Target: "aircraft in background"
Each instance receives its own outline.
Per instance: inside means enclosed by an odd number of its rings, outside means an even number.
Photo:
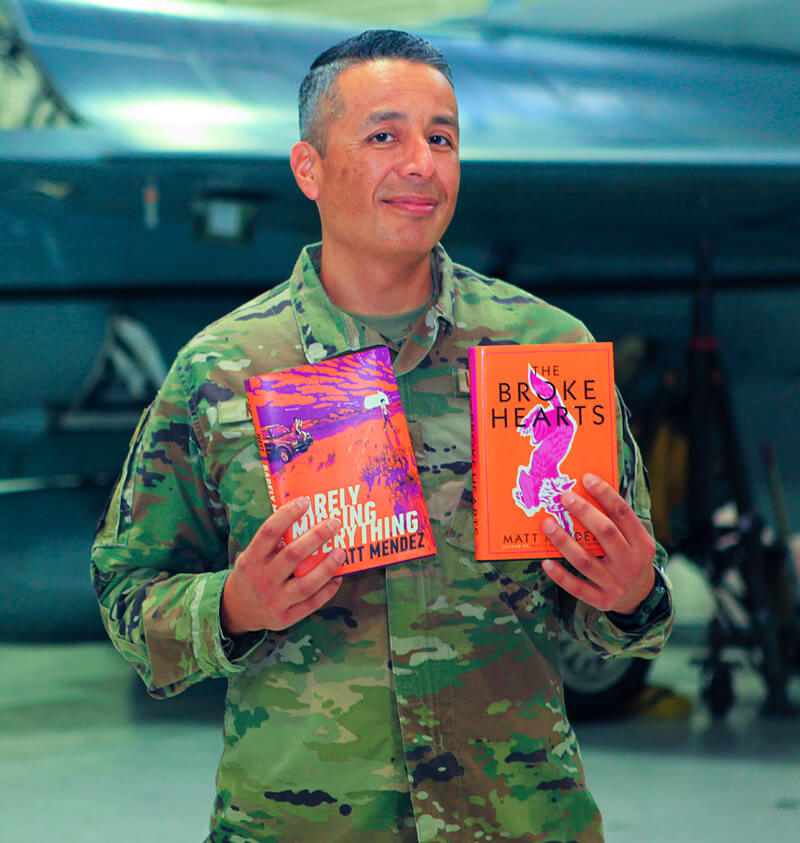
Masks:
[[[317,236],[316,212],[297,190],[287,165],[287,152],[297,136],[296,99],[298,83],[312,59],[326,46],[358,29],[206,4],[40,0],[3,0],[8,11],[0,63],[5,102],[28,101],[31,107],[0,135],[0,293],[172,285],[267,284],[280,280],[302,244]],[[696,240],[711,237],[717,278],[796,275],[800,266],[797,232],[800,190],[800,60],[783,51],[741,51],[636,41],[546,37],[525,29],[532,10],[519,10],[439,25],[425,34],[443,49],[453,66],[462,127],[464,173],[460,203],[445,244],[459,259],[482,270],[500,269],[517,284],[558,278],[573,282],[648,278],[679,283],[694,276]],[[59,125],[59,130],[23,127],[26,117]],[[235,259],[214,239],[243,242]],[[41,76],[38,88],[20,70],[25,62]]]

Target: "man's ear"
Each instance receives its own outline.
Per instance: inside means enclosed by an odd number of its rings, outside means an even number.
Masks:
[[[300,189],[307,198],[315,202],[318,197],[319,193],[318,173],[316,165],[319,158],[319,153],[311,144],[305,141],[300,141],[292,147],[290,155],[290,164],[296,181]]]

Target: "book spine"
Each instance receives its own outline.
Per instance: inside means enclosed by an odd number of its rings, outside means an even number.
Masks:
[[[483,543],[483,534],[480,527],[479,508],[479,499],[480,477],[479,464],[480,460],[478,440],[479,436],[478,428],[479,424],[478,411],[478,368],[480,364],[480,350],[476,347],[469,347],[470,408],[471,445],[472,463],[472,490],[474,535],[476,554]]]
[[[251,402],[249,393],[250,383],[248,378],[248,389],[246,389],[248,405],[256,434],[256,439],[260,457],[263,468],[268,494],[273,510],[277,510],[279,503],[277,499],[269,466],[269,461],[268,454],[263,435],[256,406]]]
[[[279,506],[274,489],[270,470],[268,460],[265,454],[262,454],[262,462],[268,493],[273,509],[276,510]]]

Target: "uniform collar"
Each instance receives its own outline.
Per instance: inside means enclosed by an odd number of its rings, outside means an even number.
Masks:
[[[289,280],[293,307],[305,357],[311,364],[348,351],[352,351],[385,342],[378,334],[362,325],[331,302],[319,278],[321,244],[317,243],[305,247],[300,254]],[[440,331],[449,336],[454,327],[455,291],[452,262],[441,245],[437,244],[431,254],[431,265],[434,296],[431,304],[418,319],[394,361],[395,372],[400,376],[416,367],[431,349]]]

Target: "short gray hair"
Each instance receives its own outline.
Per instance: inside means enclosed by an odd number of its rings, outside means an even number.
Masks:
[[[325,117],[335,117],[342,105],[335,88],[336,79],[341,71],[355,64],[385,58],[398,59],[426,64],[441,72],[452,87],[453,83],[451,68],[442,53],[428,41],[418,36],[398,30],[368,30],[358,35],[350,37],[326,50],[315,59],[301,84],[299,94],[299,127],[301,139],[310,143],[321,155],[325,154]],[[328,106],[329,114],[323,115],[323,106]]]

